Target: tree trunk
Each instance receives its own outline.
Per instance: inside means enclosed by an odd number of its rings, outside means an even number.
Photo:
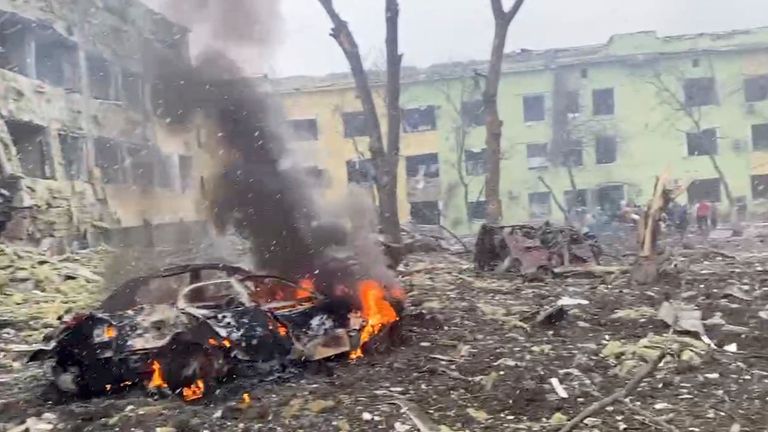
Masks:
[[[503,211],[500,196],[500,169],[502,128],[503,124],[499,116],[497,100],[505,42],[508,31],[508,24],[498,20],[496,22],[490,63],[483,98],[484,108],[486,116],[486,124],[487,170],[485,194],[487,206],[486,219],[488,223],[499,223],[503,217]]]
[[[727,180],[714,155],[708,155],[711,162],[721,181],[723,189],[725,193],[729,206],[729,214],[735,206],[735,198],[734,198],[729,184]]]
[[[469,184],[466,178],[465,173],[466,166],[465,161],[466,140],[467,132],[462,120],[460,119],[455,131],[456,150],[457,160],[456,167],[460,185],[462,186],[463,198],[463,203],[467,222],[470,226],[472,221],[469,206]],[[457,115],[460,117],[461,113],[457,111]]]
[[[399,153],[399,127],[394,149],[385,150],[380,124],[368,78],[362,62],[358,46],[346,21],[341,18],[334,8],[332,0],[318,0],[331,20],[333,26],[330,34],[337,42],[348,61],[365,117],[367,130],[369,138],[369,150],[374,168],[376,172],[375,181],[379,204],[379,214],[382,230],[390,243],[401,244],[399,217],[397,207],[397,168]],[[397,53],[397,13],[390,17],[390,1],[387,1],[387,48],[389,57],[390,39],[394,39],[394,52]],[[394,86],[397,92],[397,101],[399,101],[399,68],[400,60],[398,55],[397,61],[392,63],[397,65],[396,82],[387,84],[388,96],[390,86]],[[399,106],[395,117],[399,124]],[[391,1],[396,9],[397,1]],[[393,30],[395,35],[389,35]],[[388,57],[388,67],[391,62]],[[391,76],[388,71],[388,81]]]
[[[402,56],[399,52],[398,26],[399,22],[399,5],[397,0],[386,0],[385,12],[386,18],[386,41],[387,77],[386,98],[388,114],[388,122],[385,177],[380,195],[380,213],[381,221],[384,232],[393,243],[401,244],[400,225],[398,211],[397,186],[397,179],[400,151],[400,134],[401,120],[400,97],[400,85]]]
[[[502,203],[500,197],[500,178],[501,140],[503,123],[500,118],[498,108],[498,95],[504,51],[509,27],[522,6],[525,0],[516,0],[509,11],[505,11],[501,0],[490,0],[495,24],[493,41],[483,97],[484,108],[486,116],[486,133],[487,161],[488,173],[486,177],[485,194],[487,206],[486,219],[488,223],[499,223],[503,217]]]

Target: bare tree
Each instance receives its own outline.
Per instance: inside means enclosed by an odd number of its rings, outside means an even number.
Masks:
[[[470,185],[472,178],[468,176],[466,159],[467,141],[471,126],[464,110],[465,103],[469,101],[475,92],[479,92],[479,83],[476,76],[471,82],[466,78],[459,79],[458,95],[458,99],[453,96],[452,81],[446,81],[444,87],[438,89],[443,95],[454,120],[452,127],[454,146],[456,154],[455,160],[452,164],[457,173],[457,175],[462,191],[464,211],[467,223],[471,224],[472,219],[470,213]]]
[[[388,119],[387,147],[384,146],[382,131],[367,73],[363,65],[358,45],[346,21],[342,19],[335,9],[332,0],[318,0],[325,10],[333,25],[330,35],[336,40],[348,61],[365,117],[369,141],[369,150],[375,172],[375,182],[378,199],[379,217],[383,232],[391,243],[401,244],[400,227],[397,196],[397,177],[400,148],[400,76],[402,56],[399,52],[398,26],[399,22],[399,4],[397,0],[386,0],[385,10],[386,28],[387,73],[386,96]]]
[[[486,116],[486,139],[488,172],[486,178],[485,196],[488,208],[487,209],[486,220],[490,223],[498,223],[502,218],[502,206],[500,198],[500,172],[502,128],[503,124],[499,116],[497,99],[501,75],[501,69],[509,26],[517,15],[526,0],[515,0],[510,10],[505,10],[501,0],[491,0],[491,4],[495,25],[490,61],[487,74],[483,96],[484,108]]]
[[[586,196],[580,196],[574,168],[582,166],[586,153],[591,152],[593,156],[597,156],[597,149],[595,143],[598,137],[610,134],[608,124],[593,116],[583,116],[587,107],[583,104],[580,90],[569,78],[574,69],[567,67],[555,67],[554,72],[554,81],[552,93],[552,119],[551,123],[552,139],[548,154],[549,161],[552,165],[564,167],[567,172],[573,200],[566,200],[565,205],[570,212],[572,206],[581,207],[587,206]],[[573,222],[568,220],[566,215],[566,222]]]
[[[652,79],[647,83],[656,89],[660,102],[671,109],[683,115],[690,125],[692,132],[700,136],[704,130],[702,126],[702,106],[687,103],[685,99],[680,97],[678,88],[683,88],[685,81],[685,77],[681,74],[675,75],[675,87],[671,86],[664,78],[661,72],[655,70]],[[729,206],[728,214],[735,209],[735,200],[728,181],[718,162],[716,154],[712,152],[707,152],[707,156],[719,178]],[[679,130],[683,133],[689,133],[691,130]]]

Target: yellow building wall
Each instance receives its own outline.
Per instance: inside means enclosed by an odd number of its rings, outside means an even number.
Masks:
[[[369,137],[344,138],[343,112],[361,111],[362,107],[353,88],[339,88],[293,93],[285,93],[281,95],[285,117],[289,119],[316,119],[318,127],[318,138],[316,142],[301,144],[302,148],[319,168],[326,169],[331,180],[326,195],[331,199],[341,199],[347,194],[348,184],[346,162],[350,160],[358,160],[361,153],[366,158],[371,157],[368,148]],[[436,130],[401,135],[401,148],[398,172],[398,207],[401,223],[409,220],[410,208],[407,198],[405,161],[406,156],[440,152],[440,133]],[[387,135],[387,118],[382,89],[374,87],[374,97],[381,124],[385,142]],[[403,92],[402,107],[407,108],[407,93]]]

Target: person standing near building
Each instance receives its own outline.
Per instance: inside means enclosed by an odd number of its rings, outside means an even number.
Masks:
[[[711,205],[708,201],[704,200],[700,200],[696,208],[696,215],[697,225],[699,230],[702,234],[706,236],[709,231],[709,221],[711,213]]]
[[[674,227],[677,232],[680,236],[681,240],[683,240],[687,231],[689,222],[688,217],[688,208],[687,204],[682,205],[675,203],[673,216],[672,221]]]
[[[711,207],[710,214],[710,225],[713,230],[717,229],[718,225],[718,208],[717,206],[714,202]]]

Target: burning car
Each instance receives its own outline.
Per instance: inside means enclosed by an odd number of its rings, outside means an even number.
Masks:
[[[56,388],[64,393],[86,397],[113,392],[143,384],[150,390],[172,392],[190,401],[202,397],[206,388],[226,377],[234,375],[243,364],[249,369],[277,370],[289,360],[315,360],[345,353],[353,358],[362,355],[362,345],[398,317],[383,286],[371,279],[358,282],[359,307],[337,308],[338,299],[327,298],[314,289],[314,281],[307,279],[294,282],[279,277],[254,274],[240,267],[215,264],[196,264],[168,268],[156,274],[129,280],[104,301],[100,311],[76,314],[62,319],[62,325],[48,337],[49,343],[33,353],[29,361],[54,360],[51,369]],[[178,284],[174,301],[137,304],[135,299],[145,289]]]

